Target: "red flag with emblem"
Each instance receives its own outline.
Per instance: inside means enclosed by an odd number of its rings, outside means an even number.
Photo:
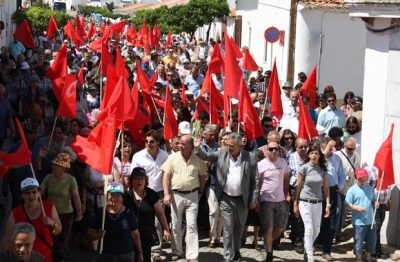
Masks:
[[[374,162],[374,166],[378,168],[379,172],[377,181],[376,186],[378,190],[385,190],[392,185],[395,184],[395,180],[393,162],[393,155],[392,142],[393,136],[394,124],[392,123],[390,132],[387,138],[383,143],[377,152],[375,158]]]
[[[64,87],[59,102],[59,106],[56,115],[60,117],[65,117],[71,119],[75,118],[76,116],[76,92],[77,76],[74,74],[69,74],[66,78]]]

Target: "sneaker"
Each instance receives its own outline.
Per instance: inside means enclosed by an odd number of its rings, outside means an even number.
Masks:
[[[172,255],[171,260],[172,261],[177,261],[182,258],[180,257],[182,256],[176,255]]]

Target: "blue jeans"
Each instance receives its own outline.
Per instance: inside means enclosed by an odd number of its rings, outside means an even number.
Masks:
[[[376,226],[374,226],[371,230],[371,225],[353,225],[354,229],[354,254],[357,256],[361,256],[363,251],[364,245],[364,241],[365,243],[365,251],[370,253],[371,254],[375,254],[376,238]]]

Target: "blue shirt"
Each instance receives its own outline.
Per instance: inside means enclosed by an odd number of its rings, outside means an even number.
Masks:
[[[12,43],[11,41],[8,47],[9,51],[9,52],[14,58],[16,60],[18,56],[19,55],[25,53],[26,50],[24,46],[21,42],[17,41],[16,44],[13,40]]]
[[[199,90],[202,83],[203,83],[204,79],[203,75],[199,74],[195,79],[191,74],[186,77],[185,82],[184,84],[187,85],[189,91],[191,91],[196,97],[198,94],[198,90]]]
[[[346,124],[346,118],[344,114],[339,108],[335,108],[334,110],[328,106],[320,112],[318,116],[317,125],[323,126],[325,129],[325,134],[327,135],[329,131],[332,127],[335,127],[344,128]]]
[[[336,186],[341,190],[343,189],[345,182],[345,175],[343,165],[341,158],[337,155],[335,154],[330,155],[332,156],[327,157],[328,167],[327,165],[328,171],[328,175],[329,187]]]
[[[345,200],[345,203],[349,205],[355,205],[363,208],[367,211],[364,213],[352,210],[352,225],[372,225],[373,216],[374,204],[376,200],[374,189],[370,185],[366,185],[361,187],[357,184],[351,187],[347,192]]]
[[[290,171],[289,176],[290,174],[290,178],[289,182],[290,186],[295,187],[296,185],[298,172],[300,168],[303,164],[303,161],[299,155],[297,151],[296,151],[288,155],[288,157],[287,160]]]

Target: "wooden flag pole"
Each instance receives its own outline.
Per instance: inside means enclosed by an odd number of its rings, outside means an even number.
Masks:
[[[382,179],[381,177],[379,188],[377,197],[377,201],[378,201],[381,193],[382,184],[384,179],[385,172],[382,173]],[[374,211],[371,225],[371,229],[372,229],[375,223],[375,219],[377,210],[375,207]],[[378,176],[379,178],[379,173]],[[375,206],[375,203],[374,204]]]
[[[52,129],[50,136],[50,138],[47,149],[49,150],[52,142],[53,135],[55,128],[55,127],[57,120],[57,116],[55,116],[55,117]]]
[[[105,219],[107,200],[107,195],[108,179],[106,176],[104,179],[104,205],[102,215],[102,223],[101,230],[105,231],[104,230],[105,223]],[[104,241],[104,238],[102,238],[101,237],[100,242],[99,254],[102,254]],[[117,148],[117,143],[114,148],[113,155],[114,156],[116,152]],[[121,131],[120,129],[117,139],[118,142],[119,140],[121,135]],[[113,174],[114,168],[114,164],[112,164],[111,176]]]
[[[161,123],[164,125],[164,122],[162,120],[160,115],[158,111],[153,97],[151,96],[152,101],[156,112],[160,122]]]
[[[41,206],[43,216],[46,216],[43,204],[43,200],[42,199],[41,194],[39,194],[39,199]],[[34,177],[37,181],[35,173],[32,163],[32,162],[30,162],[30,166],[33,177],[33,179]]]

